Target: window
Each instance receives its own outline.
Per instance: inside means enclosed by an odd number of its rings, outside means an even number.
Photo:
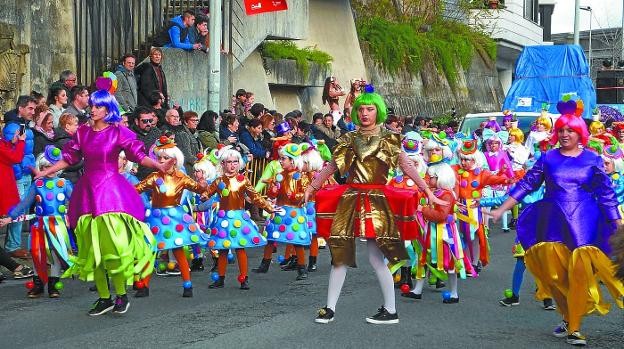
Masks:
[[[539,18],[538,17],[539,9],[538,0],[524,0],[524,18],[534,22],[538,23]]]

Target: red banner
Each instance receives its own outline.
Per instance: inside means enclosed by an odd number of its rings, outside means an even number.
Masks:
[[[287,5],[286,0],[245,0],[245,8],[247,16],[254,15],[267,12],[272,12],[286,10],[288,9]]]

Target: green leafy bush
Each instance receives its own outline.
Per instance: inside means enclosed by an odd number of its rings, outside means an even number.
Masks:
[[[290,59],[295,60],[298,68],[301,69],[305,77],[308,76],[310,68],[309,62],[314,62],[326,68],[330,66],[333,59],[331,55],[314,47],[299,48],[293,41],[280,40],[278,41],[265,41],[261,48],[261,53],[263,57],[268,57],[274,60],[285,59]]]

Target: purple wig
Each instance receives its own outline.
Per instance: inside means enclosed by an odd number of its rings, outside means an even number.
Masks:
[[[514,118],[513,115],[514,114],[505,114],[503,117],[503,123],[508,122],[512,122]]]
[[[108,113],[103,120],[108,123],[116,123],[121,122],[122,119],[119,110],[118,102],[116,100],[114,96],[105,90],[98,90],[90,95],[89,102],[91,106],[96,106],[100,107],[103,106],[107,108]]]
[[[493,120],[489,120],[486,124],[484,128],[487,129],[491,129],[495,132],[497,132],[501,131],[501,127],[500,126],[495,119]]]

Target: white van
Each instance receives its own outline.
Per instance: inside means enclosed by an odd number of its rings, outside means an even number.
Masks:
[[[501,112],[490,112],[488,113],[483,113],[467,114],[461,122],[459,130],[462,133],[467,136],[479,128],[481,123],[489,121],[490,117],[494,116],[501,127],[503,126],[503,120],[504,114]],[[518,121],[518,126],[526,135],[530,130],[531,125],[542,113],[533,112],[518,112],[514,114]],[[553,125],[560,115],[561,114],[547,114],[551,119]]]

